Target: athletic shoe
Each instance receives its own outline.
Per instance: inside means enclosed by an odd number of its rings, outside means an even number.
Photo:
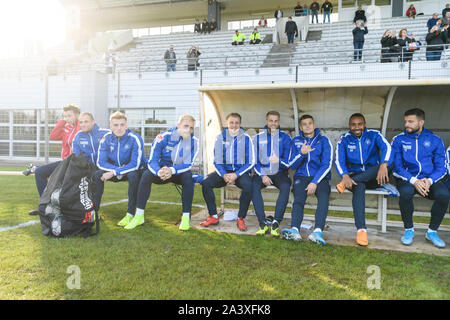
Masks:
[[[190,220],[188,216],[182,216],[182,218],[181,222],[179,226],[179,229],[185,231],[189,230],[190,226]]]
[[[401,239],[402,244],[405,245],[409,246],[410,245],[413,243],[414,234],[414,230],[405,230],[403,237]]]
[[[126,216],[116,224],[119,226],[124,227],[130,223],[133,218],[133,216],[128,214],[126,214]]]
[[[357,232],[357,236],[356,243],[361,246],[366,246],[368,245],[368,241],[367,232],[366,230],[361,230]]]
[[[138,215],[135,215],[133,219],[130,222],[130,223],[125,226],[124,229],[130,230],[135,228],[138,226],[143,224],[144,222],[144,215],[142,214]]]
[[[201,226],[207,227],[211,225],[215,225],[219,224],[219,218],[214,218],[213,216],[209,216],[207,220],[201,223]]]
[[[297,228],[286,228],[288,229],[283,229],[281,232],[282,237],[287,240],[291,240],[300,241],[302,240],[302,238]]]
[[[444,241],[440,239],[436,232],[426,232],[426,236],[425,236],[427,240],[431,241],[433,244],[434,245],[439,248],[444,248],[446,245]]]
[[[341,181],[340,183],[336,185],[336,188],[338,192],[342,194],[344,193],[346,189],[343,183]]]
[[[39,210],[35,209],[37,210],[28,211],[30,212],[28,214],[32,216],[40,215],[39,214]]]
[[[240,231],[247,231],[247,225],[246,227],[245,222],[243,218],[238,218],[237,222],[237,226]]]
[[[272,230],[270,232],[273,237],[279,237],[280,235],[279,228],[279,224],[276,222],[272,224],[270,229]]]
[[[35,172],[35,170],[37,167],[32,164],[30,164],[26,167],[28,168],[21,173],[26,176],[27,176]]]
[[[269,228],[265,223],[264,227],[261,228],[261,226],[259,226],[258,231],[257,230],[256,235],[261,235],[261,236],[265,235],[268,232]]]
[[[326,243],[324,239],[323,240],[323,235],[321,231],[316,231],[312,233],[308,236],[308,238],[309,240],[318,244],[322,246],[324,246]]]

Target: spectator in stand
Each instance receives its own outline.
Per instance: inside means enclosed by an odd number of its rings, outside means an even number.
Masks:
[[[436,25],[436,23],[439,19],[438,18],[438,13],[434,13],[432,17],[433,18],[431,18],[427,21],[428,33],[432,27]]]
[[[311,22],[313,25],[314,21],[314,16],[316,19],[316,23],[318,23],[318,15],[320,7],[318,2],[315,0],[314,0],[310,7],[311,15],[312,19]]]
[[[209,32],[213,31],[217,31],[218,28],[217,23],[215,18],[212,18],[210,23],[209,26]]]
[[[252,33],[249,38],[249,43],[252,44],[257,44],[261,43],[261,37],[260,33],[259,33],[257,28],[254,28],[253,32]]]
[[[364,35],[368,33],[368,29],[367,28],[366,23],[357,22],[356,27],[352,30],[353,35],[354,53],[354,61],[358,61],[357,60],[361,61],[362,59],[362,54],[364,43]]]
[[[359,5],[357,11],[355,11],[355,16],[353,20],[353,21],[356,25],[356,22],[360,20],[364,22],[365,24],[367,21],[367,19],[365,15],[365,11],[363,10],[361,5]]]
[[[302,16],[308,16],[310,14],[310,10],[307,5],[306,2],[303,6],[303,9]]]
[[[450,24],[450,11],[446,12],[446,15],[442,17],[442,25],[449,24]]]
[[[400,48],[397,43],[397,39],[394,33],[391,32],[391,30],[386,30],[382,37],[381,42],[382,47],[381,52],[381,63],[392,62],[398,62],[399,50]]]
[[[236,30],[232,40],[232,45],[243,45],[244,43],[244,39],[246,39],[245,35],[239,32],[239,30]]]
[[[267,27],[267,19],[262,16],[260,20],[259,18],[258,25],[258,27],[263,28]]]
[[[443,26],[442,31],[438,31],[438,26],[435,25],[426,36],[427,47],[426,52],[426,57],[427,61],[431,61],[440,60],[442,52],[444,49],[444,45],[447,41],[448,25]]]
[[[204,19],[202,24],[201,27],[201,31],[202,33],[206,33],[206,32],[210,33],[209,21],[208,23],[207,19]]]
[[[413,59],[413,52],[417,49],[419,44],[415,39],[415,38],[414,34],[410,33],[407,32],[407,29],[401,29],[398,36],[397,41],[397,42],[401,48],[401,53],[399,57],[401,62],[405,62],[409,61]]]
[[[279,19],[283,17],[283,12],[280,7],[281,6],[278,6],[274,14],[274,16],[278,22],[278,18]]]
[[[294,43],[294,37],[298,37],[298,29],[296,24],[295,21],[293,21],[291,16],[289,16],[287,23],[286,21],[285,29],[285,33],[287,36],[288,40],[288,44]]]
[[[436,22],[435,26],[437,26],[437,28],[440,32],[442,28],[442,20],[440,17]],[[430,32],[431,28],[430,29],[428,32]]]
[[[450,12],[450,4],[446,4],[445,8],[442,10],[442,17],[445,17],[446,13],[449,12]]]
[[[201,25],[198,19],[197,18],[194,26],[194,33],[201,33]]]
[[[301,16],[303,12],[303,8],[300,3],[301,2],[297,2],[297,6],[295,7],[294,8],[294,16]]]
[[[267,19],[265,19],[264,14],[259,21],[258,24],[259,27],[267,27]]]
[[[200,65],[198,61],[198,58],[201,54],[198,49],[194,46],[193,45],[189,51],[188,51],[187,55],[188,71],[195,71]]]
[[[174,46],[172,45],[170,45],[169,49],[165,52],[164,59],[167,65],[167,72],[173,71],[174,73],[176,70],[176,62],[177,62],[176,58],[176,54],[174,50]]]
[[[325,23],[326,19],[326,17],[328,17],[328,21],[330,24],[330,15],[332,12],[333,11],[333,7],[332,3],[327,0],[325,0],[325,1],[322,5],[321,10],[321,14],[323,10],[323,23]]]
[[[414,20],[417,13],[415,8],[413,4],[412,3],[406,12],[406,16],[410,18],[414,18]]]

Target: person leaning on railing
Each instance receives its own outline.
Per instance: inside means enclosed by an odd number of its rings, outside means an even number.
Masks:
[[[427,61],[440,60],[443,49],[444,51],[444,46],[447,42],[448,36],[448,29],[449,25],[443,25],[441,32],[437,26],[432,27],[430,31],[426,37],[427,46],[426,53],[426,57]]]
[[[397,41],[397,42],[401,48],[401,52],[400,59],[401,62],[405,62],[409,61],[413,59],[413,53],[420,48],[420,42],[416,41],[414,34],[410,33],[408,33],[406,29],[401,29],[398,36]]]
[[[397,42],[397,39],[394,33],[391,32],[391,30],[386,30],[383,35],[381,39],[381,47],[382,45],[381,54],[381,63],[392,62],[397,62],[398,60],[399,53],[400,47]]]

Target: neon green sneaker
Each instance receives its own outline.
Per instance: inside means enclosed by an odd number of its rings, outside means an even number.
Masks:
[[[185,216],[182,216],[182,218],[181,222],[179,226],[179,229],[185,231],[189,230],[190,226],[190,221],[189,217]]]
[[[279,224],[276,222],[271,225],[271,230],[270,232],[273,237],[279,237],[280,235],[279,228]]]
[[[143,214],[139,215],[135,215],[134,218],[123,228],[129,230],[133,229],[138,226],[143,224],[144,222],[144,215]]]
[[[126,214],[126,216],[116,224],[119,226],[124,227],[133,219],[133,216],[132,215]]]
[[[269,228],[267,225],[264,225],[264,226],[262,229],[261,226],[259,226],[258,231],[257,230],[256,235],[260,235],[262,236],[266,234],[268,232]]]

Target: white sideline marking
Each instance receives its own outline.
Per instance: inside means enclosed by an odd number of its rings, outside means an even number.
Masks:
[[[19,228],[30,226],[36,224],[40,222],[40,220],[33,220],[13,226],[11,226],[0,228],[0,232],[6,231]],[[182,203],[171,202],[159,201],[149,201],[147,202],[159,204],[178,205],[182,205]],[[103,207],[111,205],[116,204],[127,202],[128,202],[128,199],[122,199],[122,200],[111,202],[105,203],[101,206]],[[192,204],[193,207],[205,208],[206,206],[202,205]]]
[[[18,224],[20,225],[6,227],[0,228],[0,232],[6,231],[19,228],[30,226],[40,222],[40,220],[33,220],[24,223]]]

